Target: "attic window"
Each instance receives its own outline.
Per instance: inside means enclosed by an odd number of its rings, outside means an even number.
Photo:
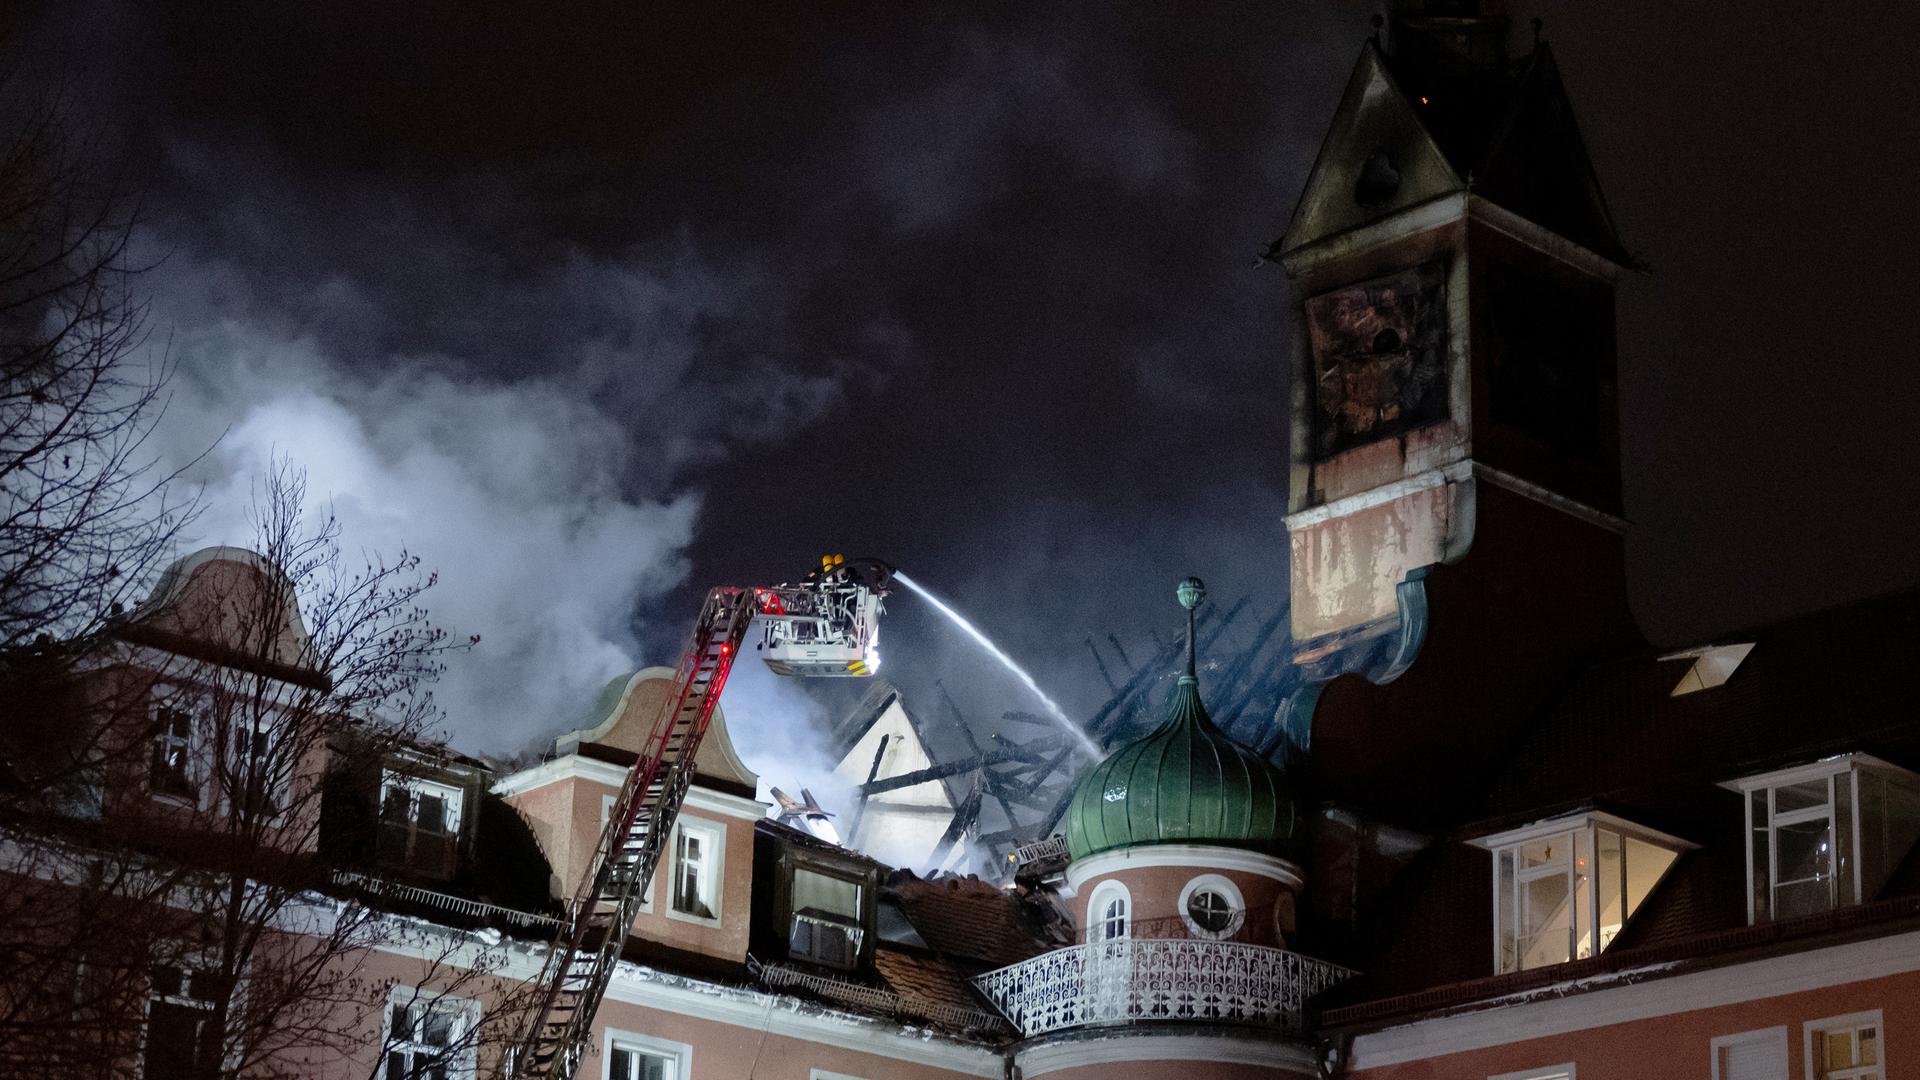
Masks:
[[[1669,695],[1676,697],[1720,686],[1727,682],[1754,647],[1754,641],[1729,645],[1706,646],[1685,650],[1660,657],[1660,661],[1693,660],[1691,665]]]
[[[383,775],[377,853],[383,862],[404,867],[437,878],[451,877],[455,869],[457,843],[464,801],[462,789],[389,770]]]
[[[864,933],[861,924],[862,888],[859,882],[803,868],[795,868],[792,885],[792,921],[789,940],[789,957],[843,969],[855,967]]]
[[[1920,776],[1865,754],[1849,754],[1723,784],[1744,795],[1748,844],[1749,918],[1753,923],[1818,913],[1873,899],[1920,837]]]
[[[1473,842],[1493,853],[1494,953],[1496,970],[1501,973],[1536,968],[1591,957],[1607,948],[1689,843],[1610,815],[1598,812],[1545,821]]]

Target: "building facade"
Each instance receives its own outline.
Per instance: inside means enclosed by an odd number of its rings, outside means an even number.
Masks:
[[[1020,850],[1009,881],[899,872],[857,849],[863,826],[945,854],[956,799],[935,779],[876,803],[841,843],[771,819],[717,712],[681,812],[598,1014],[581,1075],[609,1080],[799,1080],[1181,1078],[1883,1080],[1920,1073],[1920,730],[1903,678],[1920,644],[1920,595],[1891,596],[1677,649],[1649,646],[1626,605],[1613,291],[1634,269],[1600,191],[1550,47],[1511,52],[1512,29],[1491,0],[1407,0],[1364,45],[1287,231],[1267,255],[1287,273],[1299,333],[1290,354],[1290,661],[1302,675],[1258,753],[1221,733],[1191,662],[1171,687],[1164,724],[1110,752],[1078,779],[1060,837]],[[455,1078],[497,1074],[620,788],[671,690],[670,668],[615,678],[542,761],[510,774],[344,707],[278,568],[251,552],[209,548],[177,563],[149,603],[116,624],[112,647],[9,707],[0,924],[0,1065],[9,1075]],[[846,739],[849,777],[914,776],[929,761],[897,697],[879,700]],[[1204,591],[1190,579],[1179,598],[1192,613]]]

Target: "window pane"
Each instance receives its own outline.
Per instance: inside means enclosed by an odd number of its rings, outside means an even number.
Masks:
[[[1862,1065],[1879,1065],[1877,1027],[1867,1027],[1858,1030],[1858,1063]]]
[[[1834,811],[1833,822],[1834,835],[1832,863],[1836,880],[1835,887],[1838,905],[1847,905],[1856,902],[1853,886],[1854,857],[1853,798],[1855,774],[1851,771],[1833,776]]]
[[[1519,865],[1522,869],[1533,867],[1562,864],[1566,863],[1571,834],[1556,834],[1556,835],[1518,845]]]
[[[855,919],[860,916],[860,886],[855,882],[799,868],[794,871],[793,896],[794,911],[809,911]]]
[[[1750,857],[1753,896],[1752,901],[1756,921],[1771,918],[1770,897],[1770,821],[1767,788],[1751,792],[1749,803],[1749,826],[1751,830]]]
[[[1565,962],[1569,959],[1569,878],[1562,874],[1550,874],[1522,884],[1520,889],[1521,917],[1519,928],[1522,954],[1521,967],[1526,968]]]
[[[1573,916],[1573,929],[1575,938],[1574,951],[1575,958],[1587,958],[1594,954],[1591,878],[1594,859],[1591,833],[1585,829],[1574,834]]]
[[[1784,815],[1797,810],[1828,805],[1828,778],[1822,778],[1795,784],[1781,786],[1775,789],[1775,815]]]
[[[442,797],[436,794],[421,793],[418,798],[417,823],[419,831],[430,833],[444,833],[446,829],[446,806]]]
[[[1187,910],[1194,923],[1207,932],[1214,933],[1224,932],[1231,924],[1233,912],[1232,907],[1225,897],[1209,889],[1203,889],[1195,892],[1189,899]]]
[[[1678,856],[1676,852],[1629,836],[1624,843],[1626,867],[1626,915],[1629,919]]]
[[[1606,829],[1597,832],[1598,848],[1595,874],[1598,894],[1597,920],[1599,924],[1599,948],[1604,950],[1624,925],[1628,911],[1624,901],[1626,869],[1622,836]]]
[[[1773,914],[1778,919],[1828,910],[1831,905],[1831,857],[1828,823],[1824,818],[1775,828],[1776,861],[1779,877],[1773,892]]]
[[[447,1047],[452,1041],[453,1015],[444,1011],[433,1011],[428,1013],[424,1020],[422,1040],[426,1044],[437,1047]]]
[[[1500,971],[1516,971],[1518,964],[1514,886],[1514,853],[1510,850],[1502,850],[1497,854],[1495,912],[1497,940],[1499,944]]]
[[[405,788],[397,785],[392,785],[384,788],[381,812],[382,819],[392,822],[406,821],[409,810],[409,794]]]
[[[1825,1067],[1829,1069],[1850,1067],[1858,1063],[1854,1058],[1852,1032],[1848,1031],[1826,1033],[1822,1041],[1825,1051]]]
[[[199,1027],[204,1014],[197,1010],[162,1001],[153,1001],[149,1009],[143,1072],[148,1077],[189,1076],[193,1071],[196,1045],[199,1040]]]

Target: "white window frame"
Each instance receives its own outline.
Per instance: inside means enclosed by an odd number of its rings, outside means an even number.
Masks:
[[[612,1080],[612,1053],[617,1045],[621,1048],[666,1058],[672,1067],[666,1080],[692,1080],[693,1047],[687,1044],[608,1026],[603,1035],[601,1059],[603,1063],[599,1071],[602,1080]]]
[[[380,1080],[403,1080],[386,1075],[388,1053],[398,1049],[397,1041],[393,1038],[392,1023],[394,1006],[404,1003],[419,1009],[455,1013],[456,1023],[449,1041],[459,1048],[449,1056],[448,1080],[470,1080],[477,1076],[479,1039],[474,1030],[480,1019],[480,1005],[477,1001],[422,987],[395,986],[390,990],[382,1018],[377,1067]]]
[[[1770,819],[1768,826],[1768,901],[1777,887],[1777,827],[1827,817],[1829,838],[1836,860],[1844,856],[1851,864],[1848,880],[1852,899],[1846,906],[1839,902],[1840,873],[1831,873],[1829,911],[1864,902],[1860,774],[1865,770],[1920,787],[1920,775],[1868,754],[1851,753],[1723,783],[1719,786],[1741,795],[1747,879],[1747,912],[1750,926],[1760,921],[1756,895],[1752,836],[1756,830],[1753,811],[1754,793],[1765,788]],[[1824,807],[1809,808],[1774,817],[1774,789],[1828,778],[1828,801]],[[1851,851],[1839,852],[1836,824],[1838,784],[1849,784]]]
[[[868,1079],[851,1075],[817,1068],[810,1069],[808,1080],[866,1080]]]
[[[1886,1028],[1883,1021],[1882,1010],[1876,1009],[1804,1022],[1803,1027],[1804,1061],[1804,1077],[1808,1080],[1816,1080],[1815,1038],[1829,1032],[1870,1027],[1876,1028],[1879,1062],[1874,1065],[1861,1067],[1871,1070],[1884,1079],[1887,1075],[1887,1047]]]
[[[388,791],[398,788],[408,792],[407,822],[418,830],[420,797],[423,793],[440,796],[446,811],[446,834],[458,836],[465,818],[465,792],[462,788],[389,768],[383,771],[379,802],[380,812],[384,813]]]
[[[641,895],[638,910],[639,914],[651,914],[654,910],[653,897],[658,885],[659,876],[657,873],[648,880],[645,892]],[[616,793],[603,793],[601,797],[600,824],[600,835],[604,836],[611,817],[611,810],[618,797]]]
[[[1577,946],[1582,928],[1573,916],[1580,908],[1574,897],[1575,870],[1572,852],[1556,864],[1523,870],[1519,867],[1519,847],[1548,837],[1566,836],[1571,844],[1575,834],[1586,833],[1588,850],[1597,854],[1600,829],[1615,833],[1625,839],[1630,838],[1671,851],[1676,857],[1642,897],[1643,905],[1683,854],[1698,845],[1609,813],[1595,811],[1541,821],[1469,842],[1491,853],[1490,881],[1493,970],[1497,973],[1525,970],[1516,954],[1514,969],[1505,968],[1502,945],[1500,860],[1502,853],[1510,853],[1515,865],[1513,887],[1517,895],[1528,882],[1561,874],[1568,878],[1569,928],[1568,963],[1579,959]],[[1599,875],[1588,873],[1585,906],[1594,949],[1592,955],[1603,953],[1612,941],[1601,944],[1599,920]],[[1511,898],[1513,911],[1519,911],[1518,896]],[[1624,917],[1621,932],[1631,920],[1630,912]]]
[[[668,852],[666,890],[663,907],[668,918],[718,928],[724,919],[723,898],[725,887],[725,851],[726,827],[724,823],[710,819],[690,816],[683,812],[675,823]],[[704,870],[708,880],[703,899],[713,914],[709,918],[679,910],[675,903],[679,890],[681,836],[689,831],[708,840],[707,866]]]
[[[210,1017],[220,1004],[206,999],[193,998],[190,993],[191,979],[196,970],[205,971],[207,967],[204,952],[183,957],[170,957],[163,963],[150,963],[147,976],[148,981],[142,1008],[142,1024],[138,1057],[135,1064],[139,1076],[146,1078],[148,1041],[153,1025],[152,1013],[155,1002],[163,1002],[205,1012]],[[163,966],[178,970],[181,978],[181,991],[174,994],[158,994],[152,984],[152,969]],[[238,1004],[236,993],[232,1003]],[[155,1076],[152,1080],[166,1080]]]
[[[1789,1075],[1788,1044],[1788,1034],[1785,1024],[1773,1027],[1713,1037],[1710,1041],[1711,1080],[1730,1080],[1722,1076],[1721,1066],[1722,1050],[1736,1046],[1765,1043],[1776,1050],[1780,1068],[1780,1074],[1783,1078]]]
[[[1510,1072],[1488,1077],[1487,1080],[1577,1080],[1576,1064],[1572,1062],[1562,1064]]]
[[[1134,907],[1129,889],[1123,882],[1110,878],[1097,884],[1089,895],[1087,937],[1088,944],[1130,939],[1134,916]],[[1104,909],[1116,898],[1122,903],[1124,923],[1120,934],[1109,934],[1106,929],[1107,919]]]
[[[1206,940],[1226,940],[1232,938],[1244,925],[1246,917],[1246,905],[1242,892],[1232,880],[1219,874],[1203,874],[1190,879],[1183,888],[1178,899],[1178,913],[1188,932],[1194,938]],[[1224,930],[1214,931],[1202,927],[1187,909],[1193,896],[1203,890],[1219,894],[1229,903],[1231,910],[1228,924]]]
[[[159,725],[159,715],[163,710],[184,712],[188,719],[188,734],[178,739],[183,754],[186,780],[193,792],[186,794],[160,790],[154,784],[153,761],[147,758],[145,780],[149,797],[164,802],[201,809],[209,808],[211,793],[207,765],[203,758],[211,727],[216,717],[216,705],[212,691],[204,686],[175,683],[156,683],[149,692],[147,718],[150,729]],[[149,754],[160,743],[172,744],[177,740],[167,730],[148,737]]]
[[[267,795],[275,807],[274,813],[261,818],[265,823],[277,825],[285,821],[291,800],[288,796],[291,788],[295,763],[279,760],[276,756],[282,748],[283,733],[279,713],[270,713],[260,718],[264,727],[259,733],[267,739],[265,762],[269,769],[266,777]],[[244,784],[248,772],[253,730],[252,724],[237,722],[229,709],[228,724],[229,761],[225,764],[235,780]],[[229,806],[236,811],[241,807],[234,792],[230,791],[225,794]]]

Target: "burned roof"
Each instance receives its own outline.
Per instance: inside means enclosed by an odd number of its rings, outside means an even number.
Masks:
[[[932,952],[977,966],[979,970],[1015,963],[1068,943],[1046,904],[1034,894],[1019,888],[1001,889],[974,876],[921,878],[908,871],[895,871],[885,890],[901,907]]]

